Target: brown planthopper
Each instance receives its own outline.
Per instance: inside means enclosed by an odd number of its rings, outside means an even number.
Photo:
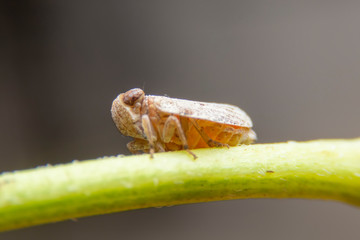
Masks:
[[[185,149],[196,159],[196,155],[189,150],[192,149],[224,146],[228,147],[243,144],[249,144],[256,140],[256,135],[252,129],[252,122],[248,115],[238,107],[226,104],[200,102],[159,96],[146,95],[142,89],[135,88],[119,95],[113,102],[111,110],[113,120],[120,132],[124,135],[134,137],[133,141],[127,144],[128,149],[133,153],[137,153],[141,151],[150,153],[152,158],[154,152],[171,151]]]

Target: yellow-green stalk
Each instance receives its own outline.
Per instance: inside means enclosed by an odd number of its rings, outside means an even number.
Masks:
[[[172,152],[155,154],[153,160],[147,154],[122,157],[108,157],[94,160],[80,161],[54,166],[48,166],[2,174],[0,176],[0,231],[10,230],[69,219],[134,209],[230,199],[253,198],[304,198],[342,201],[360,206],[360,138],[351,140],[318,140],[306,142],[295,142],[247,145],[231,148],[201,149],[192,151],[199,157],[195,160],[185,151]]]

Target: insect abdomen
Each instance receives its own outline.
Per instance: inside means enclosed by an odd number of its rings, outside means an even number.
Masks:
[[[242,143],[247,143],[248,139],[248,133],[250,129],[242,127],[223,124],[204,120],[196,120],[199,126],[205,134],[215,141],[223,144],[227,144],[230,146],[236,146]],[[190,124],[187,134],[187,138],[189,146],[189,149],[204,148],[208,147],[208,145],[201,136],[194,126]]]

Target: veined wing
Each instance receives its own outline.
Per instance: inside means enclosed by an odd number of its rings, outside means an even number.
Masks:
[[[250,118],[244,111],[239,108],[235,106],[226,104],[212,103],[193,101],[181,99],[172,98],[160,96],[150,96],[152,95],[146,97],[152,98],[154,104],[160,111],[172,114],[176,114],[181,116],[193,118],[198,119],[207,120],[220,123],[232,125],[251,128],[253,126],[252,122]]]

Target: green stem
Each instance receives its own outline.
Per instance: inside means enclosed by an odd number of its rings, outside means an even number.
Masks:
[[[199,157],[194,161],[191,155],[183,151],[155,154],[154,159],[150,159],[149,155],[140,155],[124,157],[109,157],[101,159],[76,162],[61,165],[40,167],[33,169],[0,174],[0,231],[15,229],[41,224],[86,216],[143,208],[230,199],[249,198],[297,198],[330,199],[360,205],[360,138],[351,140],[320,140],[305,142],[295,142],[241,146],[232,148],[202,149],[192,151]]]

